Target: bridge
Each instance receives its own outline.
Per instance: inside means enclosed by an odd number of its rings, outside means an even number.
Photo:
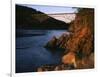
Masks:
[[[75,13],[56,13],[56,14],[47,14],[47,15],[44,14],[36,14],[36,15],[34,14],[33,18],[35,16],[36,19],[38,19],[40,22],[42,22],[49,18],[49,16],[55,19],[57,19],[57,20],[64,21],[65,23],[69,23],[75,19],[76,15]],[[47,15],[48,15],[48,16]]]
[[[57,14],[49,14],[47,15],[58,20],[63,21],[66,23],[69,23],[75,19],[76,15],[75,13],[61,13]]]

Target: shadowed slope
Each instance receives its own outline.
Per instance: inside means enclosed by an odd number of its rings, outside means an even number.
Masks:
[[[55,19],[47,15],[46,14],[31,8],[25,6],[17,5],[16,6],[16,28],[21,29],[67,29],[68,28],[68,24],[65,23],[65,22],[58,20]]]

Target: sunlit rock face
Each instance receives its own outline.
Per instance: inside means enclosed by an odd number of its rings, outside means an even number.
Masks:
[[[65,33],[59,38],[57,40],[55,45],[60,48],[64,48],[65,49],[64,54],[62,57],[62,63],[66,64],[70,64],[74,66],[76,69],[80,69],[93,68],[94,66],[94,11],[93,9],[89,9],[83,8],[85,9],[80,9],[78,14],[76,14],[76,16],[75,20],[73,20],[70,24],[69,30],[68,28],[69,33]]]
[[[56,14],[49,14],[47,15],[58,20],[63,21],[66,23],[70,23],[71,21],[75,20],[76,14],[72,13],[60,13]]]
[[[65,64],[73,64],[75,68],[77,67],[75,59],[75,53],[71,52],[67,53],[69,54],[63,56],[62,58],[62,62]]]
[[[73,52],[73,53],[77,54],[74,56],[76,56],[75,58],[77,59],[75,59],[77,66],[77,68],[85,68],[83,69],[88,68],[93,68],[94,66],[94,55],[93,57],[94,53],[94,9],[89,9],[83,8],[85,9],[80,9],[78,15],[77,13],[76,19],[72,22],[70,26],[69,31],[73,33],[72,34],[70,38],[69,38],[67,42],[65,42],[65,45],[67,46],[65,46],[69,53]],[[66,54],[62,57],[64,57],[62,61],[64,62],[62,63],[66,63],[66,60],[69,60],[67,59],[71,57],[67,55],[69,54]],[[65,57],[66,56],[68,57]]]

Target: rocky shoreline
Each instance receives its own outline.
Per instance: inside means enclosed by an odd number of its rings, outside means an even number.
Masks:
[[[59,64],[61,65],[46,65],[42,66],[37,69],[37,72],[48,71],[54,71],[67,70],[75,69],[73,65],[63,64]]]
[[[78,15],[77,13],[76,19],[72,22],[71,23],[69,29],[70,34],[68,34],[64,33],[60,38],[56,38],[55,35],[44,47],[52,50],[53,49],[62,49],[64,50],[62,58],[62,62],[61,62],[62,64],[54,66],[52,65],[48,65],[42,66],[37,69],[37,71],[49,71],[62,70],[66,70],[73,69],[70,67],[73,67],[75,69],[87,69],[94,68],[94,9],[82,8],[84,9],[80,9]]]

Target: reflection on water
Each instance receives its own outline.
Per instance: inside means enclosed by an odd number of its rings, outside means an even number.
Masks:
[[[42,65],[51,64],[57,64],[61,63],[61,51],[55,52],[57,53],[52,53],[48,50],[44,48],[44,45],[51,39],[52,39],[53,36],[56,36],[57,38],[61,36],[65,31],[66,30],[17,30],[16,35],[17,35],[16,42],[16,72],[33,72],[37,69],[36,68]]]

